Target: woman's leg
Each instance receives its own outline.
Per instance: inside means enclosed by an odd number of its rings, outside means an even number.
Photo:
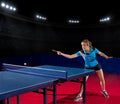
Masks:
[[[82,99],[83,89],[83,84],[81,84],[80,91],[79,93],[74,100],[77,101],[81,99]],[[87,82],[89,76],[87,76],[86,79]]]
[[[82,96],[83,92],[83,84],[81,84],[80,93],[78,94]],[[88,80],[89,76],[87,76],[86,78],[86,82]]]
[[[102,91],[103,90],[105,90],[105,81],[102,69],[101,69],[97,71],[96,72],[99,78]]]
[[[102,93],[103,93],[105,97],[109,97],[109,96],[106,90],[105,85],[105,81],[102,69],[101,69],[97,71],[96,72],[99,78],[102,91]]]

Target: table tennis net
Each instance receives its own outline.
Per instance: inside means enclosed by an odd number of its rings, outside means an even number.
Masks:
[[[4,63],[2,65],[2,70],[10,71],[19,73],[28,74],[42,76],[56,78],[63,79],[67,79],[67,72],[66,71],[58,70],[54,70],[50,68],[46,68],[34,67],[27,66],[17,65]]]

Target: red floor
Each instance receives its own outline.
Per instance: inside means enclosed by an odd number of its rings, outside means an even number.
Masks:
[[[94,75],[90,76],[87,82],[87,96],[86,100],[87,100],[86,104],[120,104],[120,75],[112,74],[105,74],[106,86],[106,88],[110,96],[110,98],[106,98],[100,93],[101,87],[100,89],[99,80],[95,73]],[[73,100],[79,91],[80,85],[80,84],[73,82],[66,82],[62,84],[60,85],[62,86],[58,86],[57,89],[57,104],[83,104],[82,101],[77,102],[77,103]],[[21,95],[21,104],[43,104],[43,98],[41,94],[38,94],[36,93],[31,92],[26,94]],[[53,104],[52,101],[52,95],[49,91],[48,100],[49,104]],[[16,104],[16,100],[15,99],[17,98],[13,97],[11,99],[12,103],[10,104]]]

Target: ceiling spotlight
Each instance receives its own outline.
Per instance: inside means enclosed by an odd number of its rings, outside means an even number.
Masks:
[[[14,6],[13,10],[16,11],[16,8]]]
[[[5,7],[5,3],[3,1],[1,4],[2,7]]]
[[[14,7],[10,6],[10,10],[14,9],[12,8]]]
[[[9,5],[6,5],[7,10],[9,7]]]

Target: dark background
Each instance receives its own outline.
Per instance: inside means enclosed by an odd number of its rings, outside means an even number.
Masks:
[[[7,15],[2,12],[1,14],[0,12],[0,56],[9,56],[31,54],[48,53],[52,54],[51,49],[55,49],[68,53],[74,53],[80,50],[81,50],[81,44],[80,44],[83,39],[88,39],[92,42],[94,47],[96,47],[101,51],[102,51],[108,55],[116,57],[120,57],[120,31],[120,26],[119,22],[116,24],[102,24],[96,25],[96,24],[76,26],[72,25],[55,25],[48,23],[38,23],[34,21],[29,20],[25,18],[7,14]]]

